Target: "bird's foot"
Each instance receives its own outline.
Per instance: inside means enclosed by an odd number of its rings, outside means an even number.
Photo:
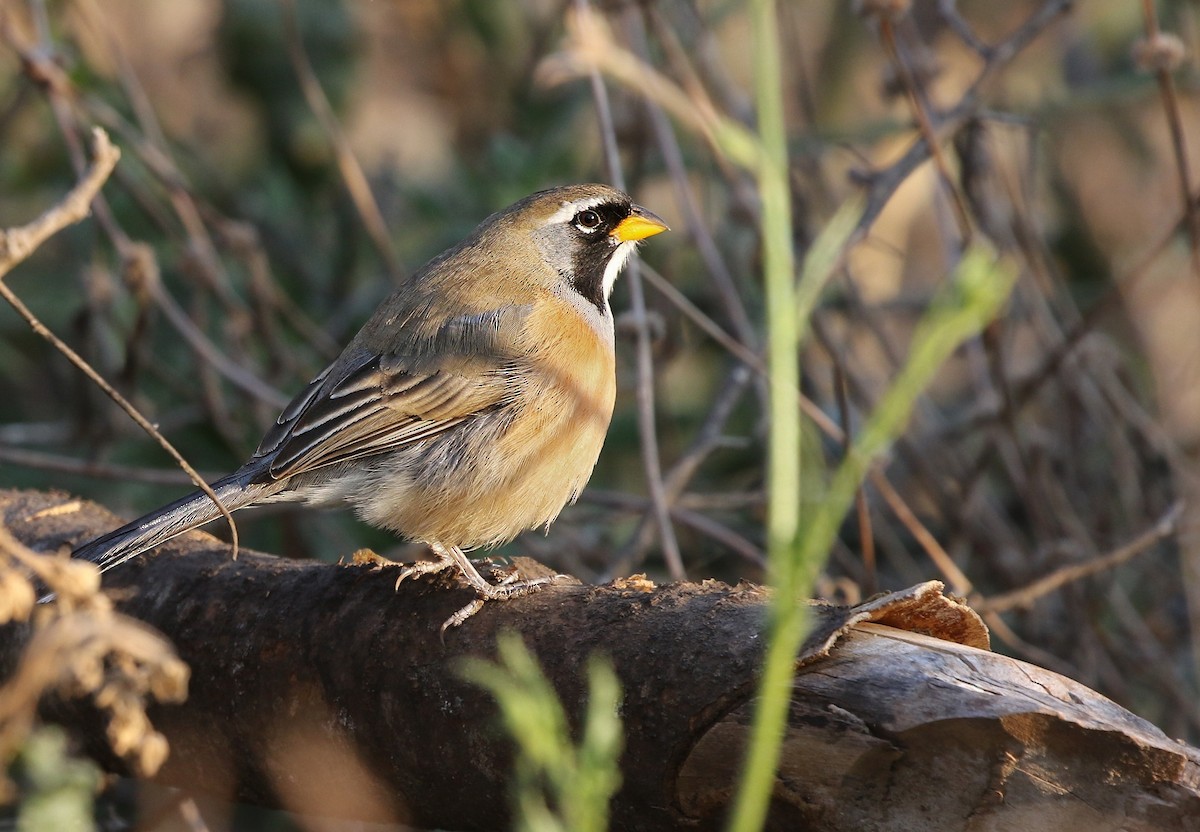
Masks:
[[[406,564],[395,564],[400,568],[395,584],[395,589],[398,590],[402,582],[411,577],[437,573],[445,570],[455,565],[452,560],[445,559],[416,561]]]
[[[349,564],[357,566],[372,566],[376,568],[398,568],[398,575],[395,585],[397,591],[402,582],[410,577],[439,572],[455,565],[454,561],[439,554],[437,559],[417,561],[409,563],[404,563],[391,560],[379,554],[368,548],[360,548],[351,554]]]
[[[476,598],[452,615],[442,624],[440,631],[443,638],[447,630],[459,626],[483,608],[488,601],[501,601],[510,600],[539,591],[546,586],[570,576],[558,574],[525,580],[519,580],[516,570],[509,572],[499,584],[486,584],[486,588],[474,584],[477,594]]]
[[[521,580],[519,572],[513,566],[502,566],[487,558],[474,562],[458,547],[429,543],[436,559],[408,564],[395,564],[400,570],[396,583],[396,588],[409,577],[438,572],[454,567],[475,591],[476,598],[449,617],[440,628],[443,637],[447,630],[459,626],[473,616],[489,601],[503,601],[527,595],[568,576],[554,575]],[[475,563],[485,568],[492,580],[484,579]]]

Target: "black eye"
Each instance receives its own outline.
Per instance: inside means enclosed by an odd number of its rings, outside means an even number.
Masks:
[[[598,213],[592,210],[584,210],[577,214],[575,220],[575,224],[582,230],[589,231],[593,231],[600,227],[602,220]]]

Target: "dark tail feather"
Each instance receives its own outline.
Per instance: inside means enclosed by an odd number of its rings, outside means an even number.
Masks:
[[[207,494],[197,491],[79,547],[72,552],[72,557],[96,563],[104,572],[185,532],[196,528],[222,515]],[[245,506],[277,490],[279,486],[251,484],[252,472],[238,472],[212,483],[211,487],[227,509],[233,511]]]

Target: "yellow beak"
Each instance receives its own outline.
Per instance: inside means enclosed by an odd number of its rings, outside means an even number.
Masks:
[[[670,230],[666,223],[656,215],[638,206],[634,206],[632,213],[618,224],[609,234],[623,242],[638,241],[663,232]]]

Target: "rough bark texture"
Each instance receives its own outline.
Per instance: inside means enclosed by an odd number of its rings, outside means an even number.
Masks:
[[[152,714],[173,748],[160,781],[230,798],[317,814],[465,829],[504,828],[510,751],[486,694],[462,680],[456,669],[463,656],[493,656],[496,634],[507,628],[521,633],[572,713],[581,712],[585,660],[596,651],[610,656],[624,685],[623,787],[614,803],[614,829],[719,828],[729,804],[750,719],[766,599],[760,588],[711,583],[658,586],[636,579],[605,586],[559,585],[517,601],[492,604],[440,641],[438,625],[472,596],[449,578],[410,581],[395,590],[392,570],[292,562],[249,552],[230,562],[226,548],[207,535],[191,534],[112,574],[106,585],[129,592],[121,608],[168,633],[193,671],[189,701]],[[813,629],[798,662],[790,724],[773,804],[770,828],[829,830],[1079,830],[1200,829],[1200,752],[1175,741],[1093,691],[1047,671],[988,652],[985,628],[969,609],[943,596],[934,581],[854,608],[813,606]],[[49,552],[111,527],[114,518],[89,503],[58,513],[43,510],[72,500],[64,495],[0,491],[2,521],[26,544]],[[82,710],[65,713],[102,757],[101,733]],[[3,650],[10,656],[20,645],[10,636]]]

